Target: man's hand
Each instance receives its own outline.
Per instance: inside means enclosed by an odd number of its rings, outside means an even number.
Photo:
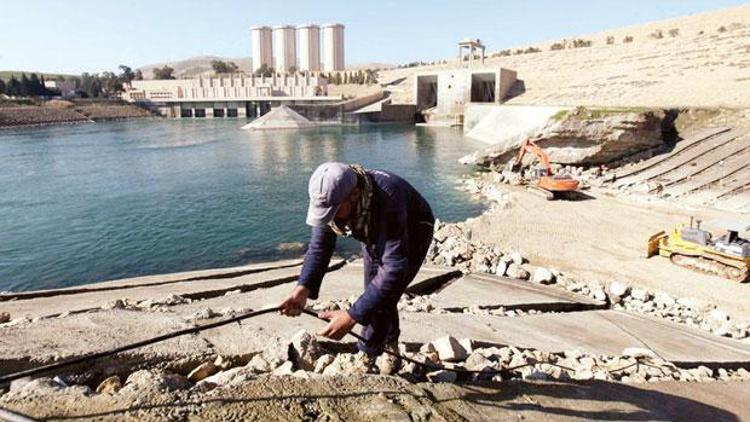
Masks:
[[[288,316],[297,316],[301,314],[302,310],[304,310],[309,293],[309,289],[301,285],[297,285],[292,292],[279,306],[280,308],[279,313]]]
[[[348,312],[344,310],[340,310],[336,311],[328,311],[319,313],[319,317],[329,321],[329,324],[322,330],[318,334],[335,340],[339,340],[351,330],[357,322],[353,319],[352,319]]]

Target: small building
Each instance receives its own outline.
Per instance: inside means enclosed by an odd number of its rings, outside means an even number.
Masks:
[[[464,106],[470,103],[488,103],[501,104],[510,90],[516,82],[516,71],[502,68],[466,68],[460,67],[455,69],[418,73],[415,77],[415,85],[416,113],[423,118],[423,122],[445,125],[463,125]]]
[[[484,64],[486,46],[478,39],[465,39],[458,43],[459,49],[459,54],[458,56],[459,64],[468,64],[469,66],[473,65],[477,57],[475,52],[480,50],[479,60],[480,64]],[[465,49],[469,53],[464,53]]]

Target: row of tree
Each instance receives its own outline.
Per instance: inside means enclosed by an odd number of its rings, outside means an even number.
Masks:
[[[73,81],[78,95],[85,98],[112,98],[124,90],[124,86],[129,84],[134,80],[142,80],[143,76],[140,70],[133,71],[131,67],[124,65],[119,65],[119,73],[106,71],[100,74],[83,73],[80,77],[68,77],[67,80]],[[29,77],[23,72],[18,79],[14,74],[7,82],[0,78],[0,94],[21,97],[45,97],[61,95],[59,90],[46,88],[44,75],[40,76],[32,72]],[[57,76],[54,81],[61,82],[67,81],[65,76]]]
[[[326,76],[329,82],[330,83],[335,85],[346,84],[358,84],[362,85],[367,84],[367,85],[377,83],[377,72],[370,69],[363,71],[362,69],[355,72],[331,72]]]
[[[3,94],[15,96],[41,96],[54,95],[54,92],[52,92],[45,87],[45,82],[44,75],[38,76],[35,72],[28,76],[23,72],[19,80],[15,75],[11,75],[11,78],[6,82],[0,78],[0,94]]]

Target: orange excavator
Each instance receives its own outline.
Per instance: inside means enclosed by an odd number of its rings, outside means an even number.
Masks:
[[[533,174],[534,179],[536,179],[535,184],[530,184],[529,188],[545,196],[547,200],[551,200],[574,196],[578,189],[579,185],[579,181],[568,175],[553,175],[548,154],[533,141],[528,138],[521,146],[518,155],[512,165],[510,170],[515,172],[521,170],[523,159],[527,152],[535,155],[544,168],[535,168]]]

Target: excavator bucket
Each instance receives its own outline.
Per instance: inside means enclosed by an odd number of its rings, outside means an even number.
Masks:
[[[659,246],[661,239],[667,237],[666,231],[661,231],[649,237],[647,247],[646,259],[659,254]]]

